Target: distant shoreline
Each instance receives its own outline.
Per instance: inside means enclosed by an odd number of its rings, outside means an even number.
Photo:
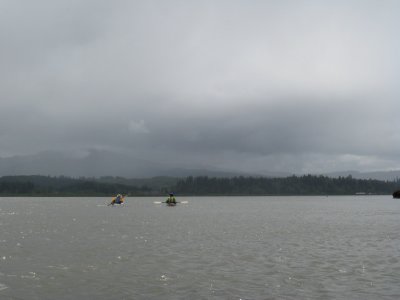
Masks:
[[[350,196],[359,197],[386,196],[393,196],[390,194],[375,194],[365,195],[347,194],[315,195],[270,195],[246,195],[241,195],[177,195],[177,197],[196,197],[200,198],[213,197],[270,197],[346,197]],[[0,195],[0,199],[3,198],[110,198],[114,195]],[[161,198],[168,197],[165,195],[156,195],[152,196],[146,195],[141,195],[129,196],[128,194],[127,198],[153,198],[151,197]]]
[[[59,177],[34,175],[30,176],[6,176],[0,177],[0,197],[13,197],[17,196],[28,197],[110,197],[119,193],[125,194],[129,197],[162,197],[173,191],[178,196],[228,196],[232,197],[249,196],[357,196],[392,195],[394,191],[400,190],[400,181],[383,181],[368,179],[355,179],[350,176],[336,178],[309,175],[280,178],[254,177],[241,177],[221,178],[204,176],[180,178],[159,177],[146,179],[130,179],[119,177],[95,178],[72,178],[63,176]]]

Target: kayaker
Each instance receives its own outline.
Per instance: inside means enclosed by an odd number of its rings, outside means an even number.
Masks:
[[[124,198],[126,197],[120,194],[119,194],[115,197],[114,197],[109,205],[119,204],[123,204],[124,202]]]
[[[175,204],[177,203],[173,193],[170,193],[169,196],[166,201],[167,204]]]

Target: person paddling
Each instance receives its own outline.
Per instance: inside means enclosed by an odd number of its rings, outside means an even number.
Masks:
[[[124,202],[124,198],[126,197],[120,194],[119,194],[115,197],[114,197],[109,205],[115,206],[113,205],[117,204],[123,204]]]
[[[173,193],[170,193],[169,196],[165,202],[168,205],[176,205],[176,203],[177,203]]]

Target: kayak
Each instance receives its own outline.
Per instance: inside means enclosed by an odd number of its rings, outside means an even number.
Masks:
[[[176,203],[166,203],[167,206],[171,206],[172,207],[176,206]]]

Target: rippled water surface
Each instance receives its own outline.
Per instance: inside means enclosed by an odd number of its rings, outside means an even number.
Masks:
[[[109,198],[0,198],[0,299],[222,299],[400,299],[400,201],[387,196],[357,196],[347,197],[177,197],[182,201],[186,200],[190,203],[171,207],[152,203],[162,198],[128,198],[125,206],[109,207],[104,205]]]

